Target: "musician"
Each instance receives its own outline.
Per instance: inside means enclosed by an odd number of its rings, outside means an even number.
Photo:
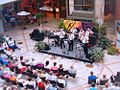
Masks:
[[[89,28],[85,31],[81,31],[81,32],[80,36],[81,34],[80,39],[83,44],[84,44],[83,47],[85,55],[88,55],[88,49],[89,37],[90,34],[93,34],[92,30]],[[82,30],[83,30],[83,29],[82,28]]]
[[[59,32],[58,31],[54,31],[53,33],[54,37],[55,47],[58,46],[59,46],[59,38],[60,40],[59,36]]]
[[[73,43],[74,45],[73,41],[75,37],[75,36],[71,31],[68,36],[69,42],[69,51],[73,51]]]
[[[77,32],[76,26],[75,28],[74,26],[72,30],[71,30],[73,34],[76,34]]]
[[[65,33],[63,29],[60,29],[59,36],[60,40],[60,44],[61,50],[64,46],[64,41],[63,40],[65,36]]]

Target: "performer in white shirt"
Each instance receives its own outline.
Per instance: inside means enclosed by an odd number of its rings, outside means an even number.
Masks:
[[[60,44],[61,50],[64,46],[64,44],[63,40],[65,36],[65,31],[64,33],[63,29],[60,29],[59,35],[60,39]]]
[[[81,42],[84,44],[83,47],[85,54],[88,55],[88,49],[89,37],[90,34],[93,34],[92,30],[89,28],[85,31],[84,32],[82,28],[81,30],[82,30],[79,34]]]
[[[74,45],[73,41],[75,37],[73,33],[70,32],[69,37],[68,35],[69,43],[69,51],[73,51],[73,47]]]

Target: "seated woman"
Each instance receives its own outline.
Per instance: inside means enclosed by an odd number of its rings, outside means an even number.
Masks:
[[[56,66],[57,64],[58,63],[54,62],[52,67],[49,69],[54,72],[52,73],[58,73],[58,67]]]
[[[102,85],[105,85],[106,82],[107,84],[108,80],[108,78],[107,80],[105,73],[102,78],[101,78],[99,82],[101,86]]]

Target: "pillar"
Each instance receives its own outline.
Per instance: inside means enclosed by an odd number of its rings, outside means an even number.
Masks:
[[[105,4],[105,0],[95,0],[95,14],[96,22],[101,26],[104,22],[104,10]]]

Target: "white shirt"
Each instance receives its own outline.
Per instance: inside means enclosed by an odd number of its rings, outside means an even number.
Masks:
[[[74,69],[69,68],[71,69],[68,69],[68,72],[72,74],[76,74],[77,72],[77,70],[73,68]]]
[[[75,28],[74,29],[73,27],[72,32],[74,35],[77,31],[77,29]]]
[[[57,76],[53,75],[52,75],[48,77],[48,80],[53,81],[57,81]]]
[[[7,41],[9,46],[14,46],[15,44],[14,40],[9,40]]]
[[[69,40],[73,40],[75,38],[74,34],[69,34]]]
[[[2,45],[3,48],[8,48],[8,46],[6,42],[5,41]]]
[[[65,34],[65,32],[64,31],[60,31],[59,34],[60,38],[64,38]]]
[[[64,86],[65,88],[66,83],[64,79],[58,79],[58,83],[62,83]]]

